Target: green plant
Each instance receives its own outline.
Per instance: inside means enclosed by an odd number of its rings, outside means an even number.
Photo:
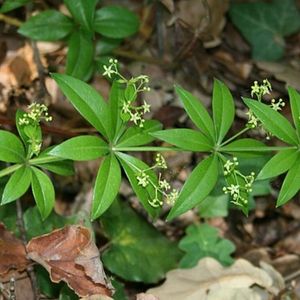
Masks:
[[[70,17],[57,10],[51,9],[41,12],[31,17],[19,28],[18,32],[28,38],[40,41],[50,41],[65,40],[68,44],[68,52],[66,62],[66,74],[85,80],[88,80],[94,72],[95,66],[106,60],[104,57],[120,44],[123,39],[132,35],[137,32],[139,25],[139,21],[137,16],[125,8],[120,6],[107,6],[96,10],[97,0],[93,0],[89,1],[83,0],[63,0],[71,15]],[[22,0],[14,1],[9,0],[4,3],[0,11],[7,12],[30,2]]]

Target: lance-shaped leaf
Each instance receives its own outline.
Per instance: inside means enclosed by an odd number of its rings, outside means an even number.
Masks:
[[[129,36],[137,32],[139,25],[139,21],[136,15],[127,9],[120,6],[106,6],[96,11],[95,18],[94,26],[94,30],[104,36],[112,38],[124,38]]]
[[[100,219],[106,234],[111,242],[109,248],[103,253],[102,257],[104,265],[113,273],[127,280],[148,283],[155,283],[164,278],[166,272],[176,266],[177,262],[181,255],[175,243],[170,241],[143,218],[137,214],[126,203],[119,201],[115,201],[108,211]]]
[[[22,162],[25,160],[25,152],[23,144],[17,136],[9,132],[4,130],[0,130],[0,161],[15,163]]]
[[[51,181],[47,175],[43,172],[35,167],[31,167],[32,173],[32,177],[31,184],[33,195],[35,199],[38,208],[43,220],[47,218],[51,212],[54,206],[55,200],[55,193],[53,185]]]
[[[234,102],[231,94],[229,90],[224,83],[218,80],[214,80],[213,95],[212,104],[213,114],[213,118],[215,126],[216,135],[217,139],[217,143],[221,142],[230,128],[233,122],[235,113]]]
[[[153,133],[154,133],[162,128],[162,124],[160,122],[153,120],[148,120],[144,122],[144,124],[143,129],[136,126],[131,127],[127,129],[118,142],[116,147],[131,147],[143,145],[147,144],[151,142],[156,138],[153,137]]]
[[[186,252],[185,256],[181,259],[180,263],[180,267],[185,268],[190,268],[195,267],[200,259],[204,257],[213,257],[226,266],[232,264],[234,261],[230,254],[235,251],[235,247],[233,243],[226,239],[223,239],[218,236],[218,230],[215,228],[207,224],[203,224],[199,225],[191,225],[187,228],[186,232],[186,236],[182,238],[179,244],[180,249]]]
[[[108,113],[108,109],[107,105],[104,100],[98,92],[93,88],[91,86],[80,80],[67,75],[61,74],[52,74],[52,77],[57,83],[64,94],[82,116],[104,136],[108,135],[110,131],[110,119]]]
[[[280,151],[269,160],[264,166],[258,175],[256,179],[259,180],[263,180],[268,178],[272,178],[282,174],[289,170],[294,164],[296,160],[298,155],[298,151],[295,149],[285,149],[287,150],[282,150]]]
[[[176,146],[184,150],[195,151],[195,152],[202,151],[210,151],[213,147],[212,142],[201,132],[190,129],[171,129],[159,131],[152,133],[152,135],[166,142]]]
[[[99,169],[94,187],[93,199],[92,210],[92,219],[96,219],[101,215],[107,210],[114,200],[118,193],[121,182],[121,171],[119,163],[114,154],[112,154],[106,157],[105,157]]]
[[[32,1],[30,0],[4,0],[4,1],[0,9],[1,14],[2,13],[6,13],[17,8],[25,5],[30,2]]]
[[[2,205],[13,201],[25,194],[29,187],[31,182],[31,170],[29,167],[23,166],[13,173],[6,184],[3,192],[2,199],[1,203]]]
[[[185,183],[179,195],[179,196],[169,214],[166,220],[170,220],[194,207],[207,197],[214,187],[217,181],[218,175],[218,158],[214,155],[207,158],[200,162],[197,166],[192,172]]]
[[[48,234],[38,237],[32,239],[26,246],[28,257],[40,264],[49,272],[51,280],[56,283],[63,281],[81,297],[86,297],[94,295],[111,295],[111,287],[106,278],[99,255],[99,252],[93,240],[89,229],[81,226],[71,225],[54,231]]]
[[[266,145],[261,142],[254,139],[248,138],[244,138],[232,142],[226,145],[227,146],[222,146],[220,150],[231,154],[234,155],[242,157],[251,157],[260,156],[265,153],[270,151]]]
[[[100,137],[92,136],[78,136],[65,141],[52,149],[48,154],[68,159],[82,161],[96,159],[108,153],[108,146]]]
[[[283,117],[280,113],[276,111],[267,105],[252,99],[243,99],[245,103],[253,112],[258,119],[262,122],[263,126],[275,136],[281,140],[289,144],[297,145],[298,141],[297,135],[294,129],[287,119]]]
[[[211,118],[205,107],[200,100],[195,97],[190,93],[184,89],[178,86],[176,86],[176,92],[182,102],[187,113],[195,125],[208,137],[213,141],[215,141],[215,129]]]
[[[0,276],[3,276],[12,270],[16,270],[20,272],[24,270],[31,263],[26,257],[26,250],[24,245],[22,241],[13,236],[5,227],[1,222],[0,224]]]
[[[277,207],[282,205],[289,201],[300,189],[300,156],[298,152],[298,156],[292,167],[289,170],[285,178],[280,191],[277,201],[276,205]]]
[[[300,138],[300,96],[298,92],[293,88],[292,87],[288,87],[289,98],[290,102],[293,119],[295,127],[297,130],[298,138]]]
[[[68,45],[69,46],[68,50],[66,66],[66,74],[76,78],[84,80],[90,72],[92,66],[94,51],[92,35],[82,30],[78,30],[72,34],[69,40]]]
[[[154,185],[158,186],[158,180],[156,175],[153,171],[149,169],[149,166],[142,161],[132,156],[119,152],[116,153],[116,154],[121,164],[132,187],[142,204],[146,210],[153,218],[157,217],[159,212],[159,208],[155,208],[149,204],[149,201],[156,198],[161,199],[161,193],[156,193],[155,189],[152,184],[149,183],[145,188],[138,184],[137,177],[142,170],[148,170],[146,173]]]
[[[64,2],[68,9],[71,13],[74,19],[88,31],[92,31],[92,25],[93,27],[95,8],[98,1],[99,0],[75,0],[77,1],[71,0],[64,0]]]
[[[18,33],[35,40],[49,41],[53,41],[61,39],[65,37],[70,34],[73,29],[75,24],[73,23],[71,19],[58,11],[54,10],[47,10],[32,17],[26,22],[22,25],[18,31]]]

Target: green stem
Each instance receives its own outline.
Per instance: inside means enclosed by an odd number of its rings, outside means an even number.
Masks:
[[[241,135],[250,129],[251,128],[246,127],[239,132],[224,142],[220,145],[220,147],[224,146],[230,142],[235,139],[239,136]]]
[[[145,146],[143,147],[113,147],[112,150],[114,151],[125,152],[123,151],[130,152],[144,152],[148,151],[153,152],[166,151],[177,151],[184,152],[186,151],[191,152],[188,150],[184,150],[179,148],[173,147],[161,147],[149,146]]]
[[[51,162],[55,162],[65,160],[64,158],[52,156],[48,156],[44,157],[39,157],[31,159],[28,161],[30,165],[31,164],[42,164]]]
[[[10,174],[14,172],[22,167],[22,164],[17,164],[10,166],[0,171],[0,178]]]

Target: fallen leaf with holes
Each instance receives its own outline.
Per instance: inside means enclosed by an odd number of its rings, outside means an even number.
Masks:
[[[0,275],[1,277],[8,273],[8,272],[12,270],[23,271],[29,265],[30,261],[26,257],[26,251],[25,247],[22,242],[22,241],[13,236],[8,230],[6,230],[4,225],[0,222]]]
[[[245,300],[253,299],[257,300],[268,299],[272,296],[277,295],[284,286],[282,276],[271,267],[264,264],[262,269],[254,266],[246,260],[242,259],[237,260],[232,266],[227,268],[222,266],[219,262],[212,258],[204,258],[198,262],[196,267],[189,269],[178,269],[168,272],[166,281],[159,287],[148,290],[147,293],[154,295],[161,300],[179,300],[183,299],[188,300],[196,300],[200,299],[213,300],[230,300],[234,299]]]
[[[110,284],[107,280],[100,259],[99,252],[93,240],[89,229],[81,226],[71,225],[42,236],[34,238],[28,243],[27,248],[28,257],[45,267],[49,273],[52,281],[56,283],[63,281],[81,297],[89,297],[95,295],[103,295],[110,296],[112,293],[112,288]]]

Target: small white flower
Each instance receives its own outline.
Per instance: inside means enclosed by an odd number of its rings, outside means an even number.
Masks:
[[[143,114],[144,113],[150,112],[150,109],[151,107],[145,100],[142,106],[143,110]]]
[[[108,76],[110,79],[112,75],[113,74],[117,72],[114,70],[112,70],[113,65],[108,66],[104,65],[103,66],[103,67],[105,71],[101,74],[104,76]]]
[[[141,119],[141,117],[139,113],[137,112],[133,113],[131,113],[131,116],[130,121],[135,122],[133,123],[137,125],[138,123]]]
[[[162,180],[159,180],[159,185],[161,189],[168,190],[170,189],[170,185],[166,180],[166,179]]]

